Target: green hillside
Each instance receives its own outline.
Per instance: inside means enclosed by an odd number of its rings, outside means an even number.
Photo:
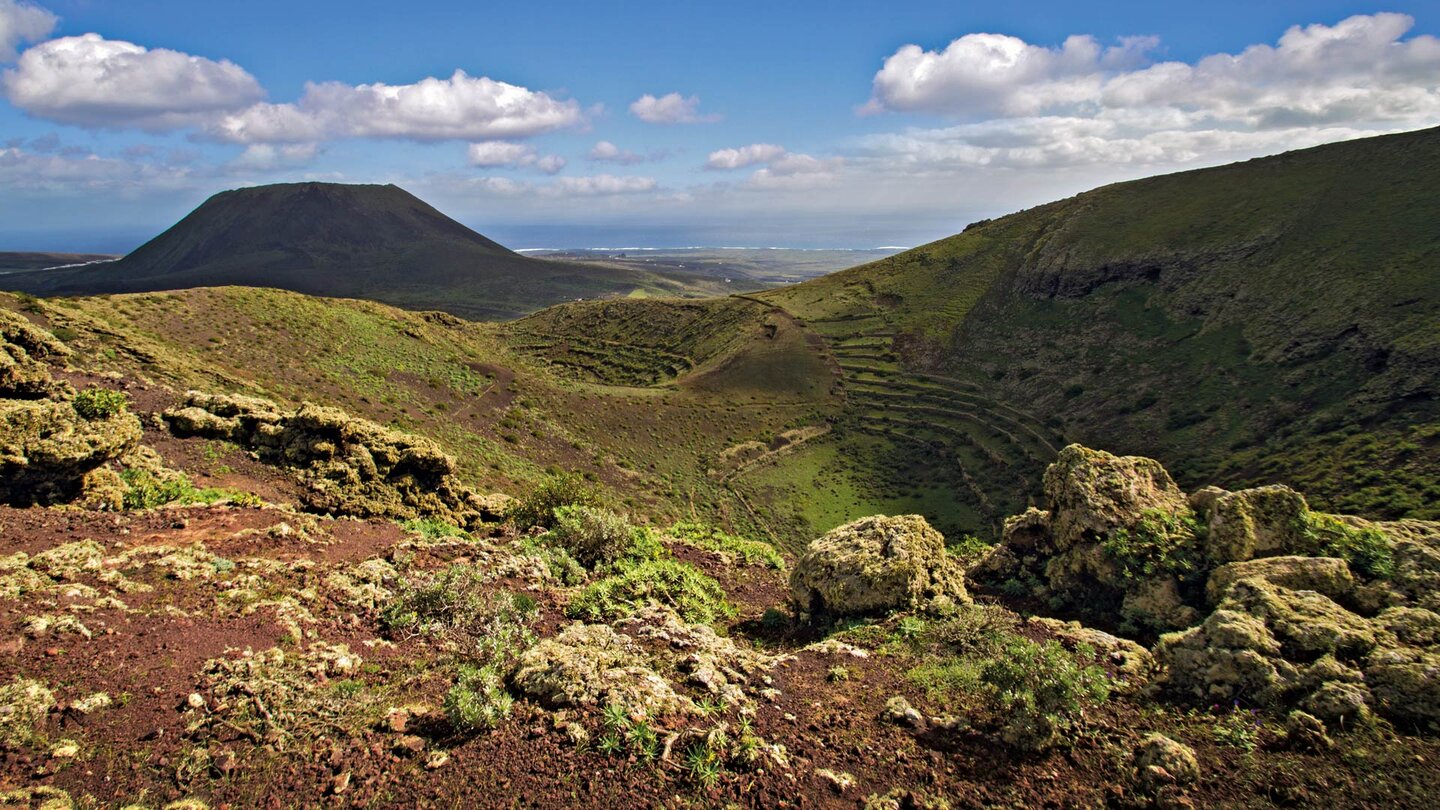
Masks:
[[[313,295],[366,298],[412,309],[436,309],[471,318],[510,319],[556,303],[588,298],[634,295],[714,295],[726,291],[723,280],[671,271],[653,271],[602,264],[553,261],[524,257],[471,230],[396,186],[295,183],[244,188],[217,194],[171,228],[117,262],[95,266],[6,275],[2,287],[47,295],[78,295],[236,285],[279,288]]]
[[[807,321],[836,346],[858,424],[896,432],[948,429],[956,414],[969,411],[1010,436],[997,453],[1030,471],[1060,438],[1160,457],[1184,484],[1292,481],[1330,507],[1385,517],[1435,517],[1440,489],[1440,408],[1436,402],[1440,349],[1440,192],[1440,129],[1336,144],[1215,168],[1118,184],[968,228],[966,232],[881,261],[788,288],[757,294]],[[894,404],[903,395],[905,408],[869,409],[879,396]]]

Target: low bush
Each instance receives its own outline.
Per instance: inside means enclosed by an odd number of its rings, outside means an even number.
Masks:
[[[576,504],[555,508],[553,527],[539,539],[545,543],[561,549],[585,568],[596,569],[625,560],[636,561],[659,558],[664,555],[664,548],[652,532],[642,527],[633,526],[624,516],[604,509]]]
[[[450,725],[458,732],[467,733],[494,728],[510,715],[515,699],[506,691],[504,683],[505,677],[498,665],[492,663],[479,666],[460,665],[455,683],[447,693],[443,703],[443,707]]]
[[[508,511],[507,518],[520,528],[538,527],[549,529],[555,525],[555,510],[560,507],[574,505],[596,507],[601,506],[601,499],[597,488],[578,474],[565,473],[549,476],[523,495]]]
[[[673,560],[650,560],[621,566],[617,573],[597,581],[580,591],[571,601],[566,611],[569,616],[590,621],[604,621],[629,615],[653,601],[671,608],[686,622],[709,624],[736,615],[718,582],[691,565]]]
[[[261,499],[253,494],[222,488],[196,488],[185,474],[175,473],[161,477],[146,469],[130,468],[121,471],[120,476],[126,487],[122,500],[124,508],[137,510],[150,509],[169,504],[211,504],[226,501],[242,506],[255,506],[261,504]]]
[[[1313,554],[1345,559],[1356,571],[1373,578],[1387,579],[1394,575],[1394,561],[1389,539],[1378,529],[1354,527],[1330,515],[1307,511],[1301,518],[1300,532]]]
[[[1183,582],[1192,580],[1204,574],[1203,545],[1201,539],[1204,529],[1192,516],[1179,516],[1159,510],[1145,510],[1139,523],[1132,530],[1120,529],[1112,531],[1102,544],[1103,550],[1119,565],[1122,575],[1128,579],[1144,579],[1160,575],[1174,575]]]
[[[1013,637],[996,657],[990,659],[981,670],[979,680],[987,689],[987,697],[992,709],[1005,720],[1000,736],[1006,743],[1023,750],[1043,750],[1056,744],[1080,722],[1086,709],[1105,701],[1109,695],[1110,683],[1103,670],[1094,663],[1094,651],[1086,645],[1078,645],[1073,655],[1053,639],[1038,643],[1022,637]]]
[[[76,412],[86,420],[96,421],[110,418],[124,411],[128,405],[129,399],[125,393],[109,389],[97,387],[78,392],[72,403]]]

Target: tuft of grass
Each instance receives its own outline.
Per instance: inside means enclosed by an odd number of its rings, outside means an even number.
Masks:
[[[498,665],[491,663],[479,666],[463,665],[459,667],[456,682],[447,693],[442,706],[453,729],[462,733],[467,733],[495,728],[510,715],[515,700],[504,688],[504,677]]]
[[[124,508],[137,510],[150,509],[169,504],[213,504],[224,500],[241,506],[257,506],[262,502],[258,496],[226,488],[197,488],[184,474],[174,474],[162,478],[145,469],[129,468],[121,472],[120,476],[127,488],[122,499]]]
[[[686,622],[709,624],[736,615],[718,582],[691,565],[673,560],[649,560],[623,566],[614,574],[589,585],[573,597],[566,610],[568,616],[591,621],[609,620],[629,615],[652,601],[670,607]]]
[[[424,540],[433,541],[449,538],[456,538],[471,539],[471,535],[457,526],[437,518],[417,518],[401,522],[402,528],[409,532],[420,535]]]

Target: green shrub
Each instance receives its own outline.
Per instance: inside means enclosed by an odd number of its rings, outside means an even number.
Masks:
[[[73,400],[72,404],[77,413],[87,420],[96,421],[110,418],[124,411],[130,402],[128,396],[123,392],[97,387],[78,392]]]
[[[687,622],[707,624],[736,615],[718,582],[691,565],[673,560],[650,560],[622,566],[618,572],[586,587],[571,600],[566,613],[572,617],[593,621],[613,619],[629,615],[652,601],[668,606]]]
[[[747,565],[762,564],[776,570],[785,570],[785,560],[771,544],[728,534],[712,527],[693,522],[682,522],[674,525],[666,533],[675,539],[693,546],[730,555]]]
[[[550,476],[526,493],[510,508],[507,517],[522,529],[536,526],[548,529],[554,525],[556,509],[563,506],[576,505],[596,507],[602,505],[598,489],[579,475],[563,473]]]
[[[405,530],[419,535],[425,540],[432,541],[448,538],[457,538],[470,539],[472,535],[457,526],[437,518],[419,518],[404,521],[401,525]]]
[[[463,665],[459,667],[456,682],[447,693],[442,706],[453,730],[464,733],[494,728],[510,715],[514,700],[504,687],[504,676],[496,664],[486,664],[481,666]]]
[[[1086,709],[1107,700],[1109,693],[1109,682],[1103,670],[1092,663],[1081,663],[1094,660],[1094,651],[1086,645],[1078,645],[1073,655],[1053,639],[1038,643],[1022,637],[1013,637],[999,655],[989,660],[980,672],[980,680],[987,688],[987,696],[993,710],[1006,720],[1000,735],[1008,744],[1024,750],[1042,750],[1056,744],[1064,734],[1074,729]]]
[[[489,576],[475,565],[454,564],[442,570],[421,572],[404,578],[398,583],[394,599],[381,610],[379,618],[382,629],[391,635],[414,634],[444,636],[474,644],[467,651],[470,655],[485,656],[503,652],[511,646],[528,645],[528,624],[538,609],[533,598],[504,591],[496,592],[489,588]]]
[[[608,510],[576,504],[555,507],[552,529],[540,538],[542,542],[562,549],[583,566],[590,569],[612,564],[624,559],[635,560],[654,559],[664,555],[663,547],[651,532],[643,528],[634,526],[623,516]]]
[[[1132,530],[1118,529],[1112,531],[1102,544],[1103,550],[1119,565],[1122,575],[1128,579],[1142,579],[1162,575],[1173,575],[1186,582],[1204,574],[1203,545],[1201,539],[1204,528],[1191,516],[1179,516],[1163,511],[1150,509],[1143,512],[1141,520]]]
[[[1306,512],[1301,518],[1300,533],[1314,554],[1345,559],[1356,571],[1373,578],[1389,579],[1394,573],[1394,561],[1390,543],[1384,533],[1374,528],[1360,528],[1352,526],[1332,516],[1314,512]]]

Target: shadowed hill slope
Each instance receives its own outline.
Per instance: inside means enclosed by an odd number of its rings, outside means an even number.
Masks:
[[[851,383],[921,374],[938,375],[1025,410],[1068,439],[1159,456],[1187,483],[1289,480],[1336,507],[1389,517],[1433,515],[1440,488],[1440,407],[1436,382],[1440,356],[1440,129],[1334,144],[1226,166],[1122,183],[967,228],[965,232],[897,256],[800,285],[758,294],[803,318],[837,344]]]
[[[554,303],[582,298],[630,294],[677,295],[719,292],[721,285],[676,274],[651,273],[618,267],[557,262],[524,257],[479,234],[396,186],[297,183],[245,188],[217,194],[171,228],[117,262],[89,267],[9,275],[3,286],[40,294],[83,294],[152,291],[207,286],[241,285],[279,288],[315,295],[366,298],[415,309],[437,309],[472,318],[511,318]]]

